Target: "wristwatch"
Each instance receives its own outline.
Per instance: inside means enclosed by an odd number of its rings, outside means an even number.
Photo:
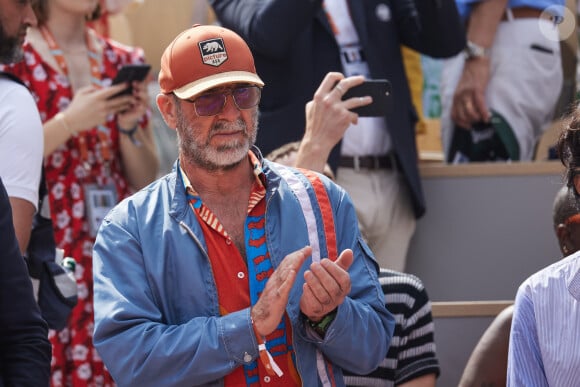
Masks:
[[[318,322],[314,322],[306,318],[306,320],[309,325],[319,336],[324,337],[327,330],[330,325],[333,321],[336,316],[337,312],[336,308],[335,310],[331,312],[325,316],[319,321]]]
[[[463,51],[466,59],[467,60],[479,58],[487,57],[489,52],[489,49],[479,45],[473,42],[468,40],[466,44],[466,46]]]

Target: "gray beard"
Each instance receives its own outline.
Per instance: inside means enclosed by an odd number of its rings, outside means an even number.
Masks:
[[[188,127],[182,114],[179,114],[177,134],[178,144],[180,152],[180,158],[188,162],[199,166],[208,171],[224,171],[231,170],[246,159],[248,151],[255,143],[257,135],[257,124],[258,114],[256,109],[256,113],[253,117],[255,127],[250,136],[247,136],[249,132],[244,121],[241,119],[233,123],[219,123],[211,129],[209,136],[224,130],[243,128],[243,131],[246,135],[245,139],[217,147],[212,149],[208,142],[200,144],[192,133],[195,131],[195,128]]]

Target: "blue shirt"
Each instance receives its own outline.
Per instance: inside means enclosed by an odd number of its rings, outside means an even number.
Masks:
[[[529,7],[542,10],[549,7],[552,14],[556,16],[562,16],[563,14],[561,7],[564,7],[565,1],[563,0],[508,0],[508,8]],[[478,3],[482,0],[456,0],[456,4],[460,15],[463,20],[466,20],[469,16],[472,6],[476,3]]]
[[[508,361],[507,386],[576,386],[580,378],[580,251],[532,275],[519,287],[516,297],[510,337]]]

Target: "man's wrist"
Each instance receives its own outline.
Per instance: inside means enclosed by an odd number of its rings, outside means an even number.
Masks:
[[[300,141],[299,150],[308,155],[315,154],[317,155],[323,152],[326,152],[326,148],[321,146],[321,145],[320,141],[315,141],[314,139],[310,139],[310,138],[305,137]]]
[[[124,135],[128,136],[131,141],[135,146],[139,147],[142,145],[140,141],[135,138],[135,134],[139,128],[139,124],[136,124],[135,126],[129,129],[124,129],[119,126],[118,127],[119,132]]]
[[[321,172],[324,170],[324,166],[331,150],[323,147],[317,142],[304,139],[303,138],[296,153],[295,167],[303,168]]]
[[[337,314],[337,310],[336,309],[324,316],[318,321],[314,321],[306,317],[306,322],[310,327],[313,330],[323,338],[326,332],[331,324],[334,320]]]
[[[65,130],[69,135],[70,136],[75,136],[77,132],[70,126],[68,120],[65,116],[65,113],[61,112],[58,112],[54,117],[55,120],[58,121]]]
[[[489,48],[484,47],[480,45],[468,40],[464,49],[463,52],[466,60],[471,60],[475,59],[486,58],[489,54]]]

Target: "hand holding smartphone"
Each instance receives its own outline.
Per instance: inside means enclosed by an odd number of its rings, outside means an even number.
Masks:
[[[123,95],[132,94],[132,82],[136,81],[140,82],[144,80],[149,72],[151,67],[149,64],[131,64],[129,65],[125,65],[120,69],[115,77],[112,82],[112,85],[128,82],[129,86],[123,91],[112,96],[111,98],[115,98]]]
[[[391,83],[387,80],[378,79],[374,80],[366,80],[361,84],[348,89],[341,99],[344,100],[355,97],[359,97],[372,96],[373,102],[369,105],[352,109],[352,111],[363,117],[378,117],[385,116],[391,108]]]

